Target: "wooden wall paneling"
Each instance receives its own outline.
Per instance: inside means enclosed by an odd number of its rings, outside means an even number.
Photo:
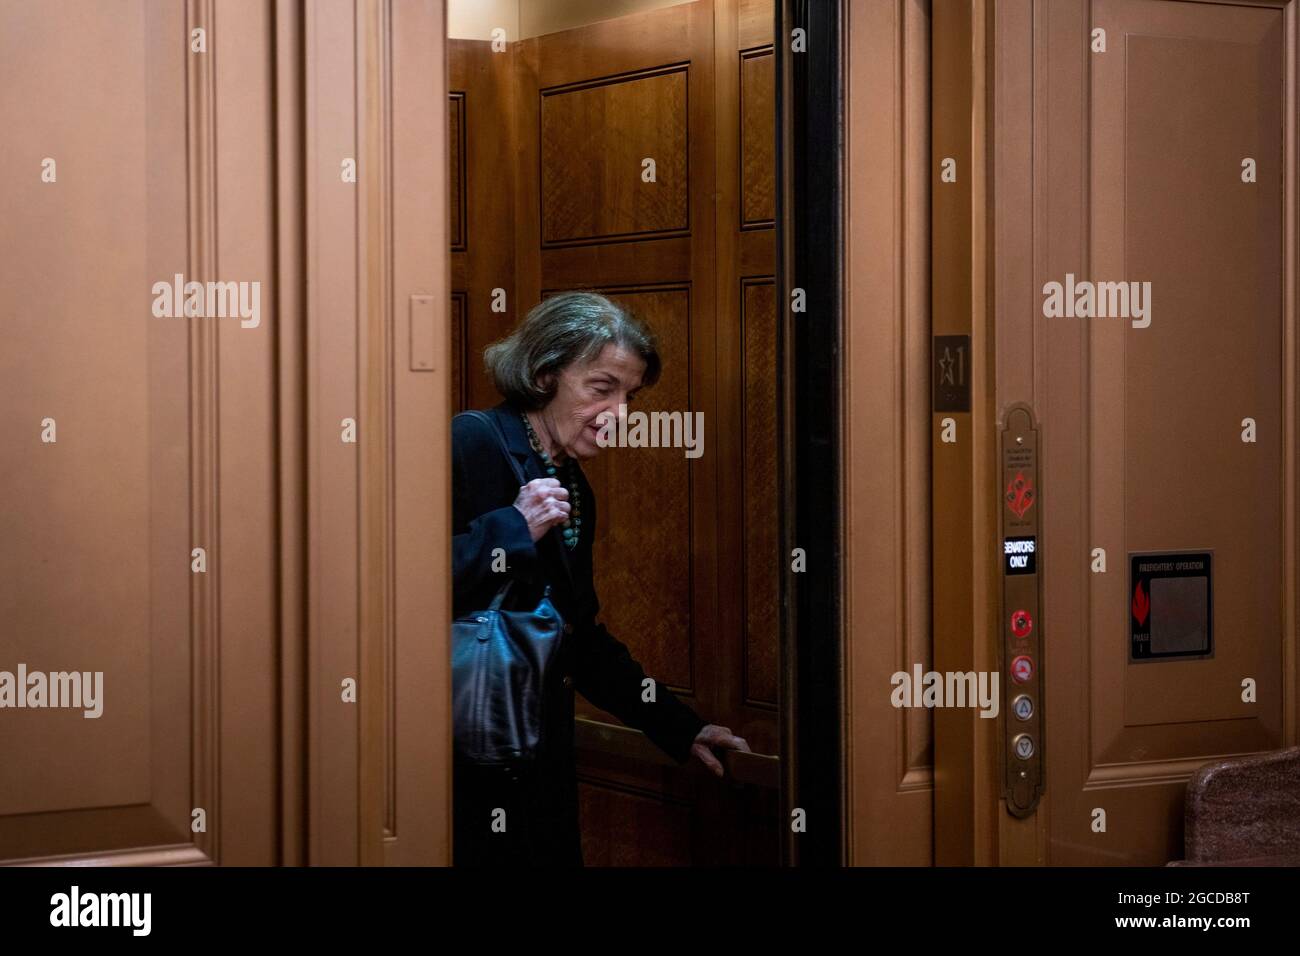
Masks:
[[[384,318],[389,378],[370,381],[371,390],[382,383],[385,391],[372,399],[388,405],[387,443],[373,449],[387,464],[387,476],[374,517],[387,526],[387,573],[371,586],[383,591],[385,627],[367,632],[362,639],[380,642],[385,671],[381,828],[367,832],[367,838],[380,846],[385,865],[449,865],[451,861],[451,684],[450,661],[451,580],[450,553],[450,438],[452,362],[450,313],[438,305],[449,302],[447,119],[446,9],[443,0],[392,3],[384,20],[389,32],[370,39],[372,51],[389,51],[389,96],[382,123],[369,129],[379,144],[390,143],[388,193],[380,197],[391,246],[380,260],[391,270],[384,299],[377,303]],[[449,357],[431,370],[412,371],[409,300],[426,294],[434,303],[432,338],[438,354]]]
[[[1051,761],[1048,791],[1034,821],[999,824],[1003,863],[1156,864],[1182,856],[1182,790],[1193,770],[1221,754],[1266,750],[1288,743],[1286,681],[1294,679],[1294,485],[1275,476],[1294,475],[1296,172],[1295,129],[1297,22],[1295,3],[1236,5],[1109,2],[999,4],[995,52],[1000,76],[992,118],[1000,134],[995,155],[999,404],[1032,399],[1044,424],[1043,481],[1055,489],[1044,500],[1044,560],[1057,567],[1094,547],[1107,546],[1109,574],[1051,575],[1044,584],[1050,642],[1044,666]],[[1225,653],[1207,661],[1134,665],[1110,637],[1129,604],[1127,552],[1194,541],[1216,550],[1215,622],[1242,622]],[[1151,280],[1155,306],[1151,328],[1131,329],[1126,321],[1043,319],[1041,288],[1068,273],[1100,279]],[[1224,510],[1224,453],[1206,454],[1215,412],[1224,403],[1257,407],[1264,437],[1251,453],[1259,468],[1232,468],[1233,508]],[[1218,365],[1182,369],[1179,380],[1195,379],[1215,410],[1190,393],[1177,403],[1153,402],[1143,390],[1177,371],[1187,356],[1217,355]],[[1236,680],[1221,694],[1222,672],[1283,673],[1255,707],[1238,707]],[[1282,158],[1282,165],[1261,163],[1257,187],[1243,193],[1235,164],[1253,152]],[[1087,51],[1090,27],[1103,26],[1110,37],[1109,61]],[[1233,555],[1251,536],[1275,555],[1261,563]],[[1235,165],[1223,189],[1203,186],[1226,153]],[[1195,488],[1179,485],[1192,466],[1184,461],[1177,476],[1158,474],[1186,454],[1194,459]],[[1108,811],[1107,834],[1089,827],[1096,806]],[[1218,317],[1224,308],[1238,317],[1228,342]],[[1232,257],[1249,252],[1249,280],[1236,284],[1245,267]],[[1186,128],[1198,130],[1195,146],[1177,145]],[[1233,382],[1250,380],[1250,396],[1233,396]],[[1240,415],[1233,415],[1227,443],[1234,448]],[[1183,128],[1161,126],[1175,116],[1190,117]],[[1233,574],[1249,565],[1249,581]]]
[[[446,539],[450,368],[408,373],[409,310],[393,307],[419,293],[447,301],[446,93],[441,45],[445,32],[443,3],[269,4],[192,0],[184,5],[133,4],[89,19],[81,4],[6,5],[0,12],[3,53],[19,79],[2,93],[17,139],[58,158],[60,175],[18,204],[0,232],[2,290],[22,289],[32,329],[13,328],[26,362],[3,373],[6,407],[20,409],[8,447],[24,448],[31,422],[55,416],[59,438],[15,469],[17,493],[34,507],[6,513],[3,602],[9,607],[4,642],[35,668],[104,670],[104,716],[26,710],[26,722],[6,721],[0,750],[19,756],[0,801],[0,861],[100,864],[446,862],[450,859],[449,645],[446,625],[430,639],[428,621],[450,619],[449,571]],[[260,314],[251,328],[232,318],[157,318],[140,305],[152,283],[181,273],[187,280],[258,283]],[[44,50],[82,45],[76,73],[53,74]],[[451,336],[445,307],[428,331],[445,357]],[[341,681],[359,677],[361,705],[341,701]],[[361,446],[341,442],[342,418],[357,418]],[[197,26],[207,31],[207,53],[190,53],[187,38]],[[341,182],[341,162],[360,159],[359,183]],[[44,228],[65,237],[56,256],[38,238]],[[206,548],[207,571],[191,573],[191,547]],[[88,319],[73,304],[91,297],[101,305]],[[191,810],[206,811],[206,830],[191,832]],[[31,286],[17,276],[70,275]],[[394,114],[392,88],[407,94]],[[123,48],[145,53],[121,62]]]
[[[1282,124],[1283,272],[1282,308],[1284,317],[1282,350],[1283,362],[1282,406],[1283,461],[1282,466],[1283,505],[1282,654],[1282,731],[1284,747],[1300,746],[1300,640],[1297,636],[1297,602],[1300,597],[1300,416],[1297,412],[1300,387],[1300,300],[1300,150],[1300,124],[1293,99],[1292,109],[1285,111]],[[1300,6],[1291,1],[1283,10],[1284,59],[1283,63],[1285,90],[1300,91]],[[1300,93],[1291,93],[1293,98],[1300,98]]]
[[[450,297],[450,317],[451,349],[449,355],[451,375],[451,392],[453,407],[456,412],[475,407],[469,400],[469,383],[473,373],[472,357],[477,357],[482,352],[474,353],[469,349],[468,306],[469,293],[462,291],[453,291]]]
[[[450,862],[450,584],[431,589],[429,580],[450,582],[449,555],[436,545],[448,535],[451,356],[447,155],[448,137],[444,5],[436,0],[395,5],[388,0],[364,0],[356,5],[311,5],[305,22],[306,90],[308,385],[309,748],[310,862],[328,865],[408,865]],[[434,342],[435,367],[411,369],[413,296],[429,297],[435,308],[414,313],[434,327],[418,331],[417,339]],[[341,182],[340,165],[344,158],[357,159],[357,182]],[[341,422],[355,419],[357,442],[343,442]],[[346,679],[357,681],[356,703],[341,699]]]
[[[393,534],[392,505],[394,411],[393,406],[392,213],[392,116],[391,5],[385,0],[360,0],[355,6],[357,81],[355,86],[358,139],[357,223],[358,241],[357,389],[360,431],[356,450],[359,456],[358,645],[357,683],[359,690],[358,796],[359,862],[363,865],[382,865],[397,836],[396,775],[400,769],[394,724],[396,635],[392,619]]]
[[[715,340],[713,4],[701,1],[523,41],[515,47],[518,166],[516,266],[520,315],[547,292],[588,287],[621,299],[646,316],[661,337],[667,362],[662,381],[637,402],[640,408],[701,411],[705,416],[705,455],[688,461],[680,449],[621,449],[585,465],[600,504],[597,555],[602,615],[642,663],[713,721],[724,711],[717,619],[718,456]],[[584,806],[620,806],[625,797],[591,791],[611,786],[659,796],[636,815],[637,828],[615,833],[601,822],[614,820],[596,809],[584,823],[584,848],[590,860],[625,859],[630,847],[655,860],[653,847],[689,846],[693,861],[718,858],[728,834],[711,823],[718,815],[693,788],[685,809],[667,796],[680,772],[640,758],[614,758],[580,750]],[[674,520],[648,522],[638,496],[671,489],[671,500],[654,507]],[[579,718],[592,728],[614,720],[579,700]],[[657,182],[642,182],[642,158],[655,158]],[[662,472],[662,489],[641,479],[647,468]],[[634,782],[610,770],[609,759],[622,763]]]
[[[696,624],[690,601],[673,600],[681,591],[681,581],[691,579],[693,553],[683,540],[682,530],[695,528],[697,521],[692,493],[691,462],[680,449],[626,448],[598,456],[584,468],[596,494],[599,510],[594,555],[597,593],[602,596],[602,620],[628,645],[647,672],[687,695],[698,692],[694,665]],[[692,408],[692,305],[689,285],[630,288],[599,286],[598,290],[642,318],[655,330],[663,360],[662,378],[646,395],[656,410]],[[645,520],[648,515],[679,516],[672,520]]]
[[[992,188],[990,103],[992,83],[990,41],[996,6],[987,0],[974,0],[972,13],[971,112],[971,352],[974,364],[971,373],[972,440],[974,447],[971,481],[974,492],[971,510],[972,548],[969,558],[972,575],[971,631],[973,638],[970,654],[977,672],[991,673],[1001,665],[999,610],[1001,606],[1001,558],[997,558],[1000,542],[1000,495],[979,494],[978,489],[996,488],[1001,466],[996,457],[998,418],[996,400],[996,329],[992,297],[993,270],[992,211],[995,195]],[[997,859],[996,833],[980,810],[1000,797],[1000,740],[996,720],[974,716],[973,727],[975,823],[973,829],[973,852],[977,866],[992,866]],[[936,778],[946,772],[935,759]]]
[[[771,43],[775,14],[773,3],[723,1],[715,5],[717,181],[716,236],[718,351],[718,421],[714,446],[722,467],[719,524],[723,564],[739,571],[720,578],[721,634],[733,636],[721,642],[723,719],[759,753],[776,756],[779,750],[776,714],[779,678],[780,576],[788,565],[779,550],[779,503],[777,480],[777,308],[775,290],[775,58]],[[778,860],[780,843],[747,831],[740,839],[769,864]],[[750,795],[774,816],[776,792]]]
[[[600,785],[579,781],[579,810],[584,829],[584,865],[589,866],[623,867],[672,866],[690,866],[693,859],[691,841],[692,807],[690,802],[666,797],[662,792],[636,787],[622,787],[603,779]],[[655,833],[661,838],[647,842],[644,838],[647,833]],[[591,839],[589,834],[600,834],[602,839]]]
[[[541,150],[539,183],[543,247],[621,239],[644,239],[656,235],[683,235],[689,230],[687,159],[687,66],[672,64],[638,72],[542,89],[539,110]],[[628,170],[639,170],[639,176],[628,176]]]
[[[728,6],[735,10],[735,46],[742,50],[772,44],[775,25],[774,0],[733,0]],[[732,44],[728,42],[725,47],[729,49]]]
[[[772,45],[768,44],[739,51],[739,92],[741,229],[772,229],[775,225],[775,61]]]
[[[464,358],[468,336],[467,322],[469,294],[466,290],[468,266],[467,257],[453,255],[467,250],[468,232],[466,209],[467,197],[466,91],[453,88],[448,97],[448,126],[449,236],[452,255],[453,290],[450,298],[452,334],[452,379],[451,392],[454,411],[458,412],[473,407],[468,404],[468,385],[470,370]],[[458,73],[455,41],[449,39],[446,45],[449,64],[449,81],[453,87],[466,85],[466,81]]]
[[[1046,676],[1051,681],[1086,687],[1087,734],[1077,747],[1071,732],[1084,717],[1059,708],[1057,743],[1087,757],[1084,776],[1059,787],[1049,849],[1054,863],[1091,862],[1120,852],[1128,862],[1162,863],[1182,856],[1183,785],[1194,768],[1220,754],[1272,749],[1281,745],[1280,700],[1282,560],[1281,399],[1283,326],[1295,317],[1282,315],[1281,167],[1263,162],[1255,189],[1242,193],[1237,170],[1223,189],[1209,188],[1220,154],[1280,156],[1282,122],[1296,110],[1295,87],[1283,88],[1282,63],[1286,45],[1281,9],[1097,3],[1092,15],[1114,35],[1124,35],[1125,59],[1085,65],[1084,82],[1090,113],[1078,133],[1088,164],[1086,259],[1095,277],[1151,280],[1154,318],[1150,329],[1132,330],[1119,323],[1086,322],[1085,391],[1076,414],[1087,444],[1082,498],[1088,502],[1092,535],[1121,552],[1204,546],[1216,552],[1212,609],[1220,637],[1211,660],[1132,666],[1110,651],[1109,625],[1131,605],[1126,571],[1081,580],[1089,612],[1074,635],[1087,656],[1084,672],[1067,659]],[[1249,407],[1262,433],[1247,458],[1234,462],[1242,415],[1228,415],[1229,438],[1219,441],[1214,417],[1226,407]],[[1094,806],[1111,807],[1113,842],[1086,848],[1089,831],[1079,819]],[[1170,406],[1162,397],[1195,375],[1206,385]],[[1258,674],[1259,703],[1241,701],[1240,676]],[[1194,140],[1172,118],[1171,103],[1199,130]],[[1131,185],[1150,184],[1138,194],[1115,187],[1117,167]],[[1224,312],[1244,317],[1230,329],[1221,322]],[[1185,163],[1167,165],[1169,155],[1187,156]],[[1211,368],[1194,356],[1215,355]],[[1058,37],[1074,33],[1063,23]]]
[[[542,265],[540,203],[540,145],[537,140],[540,127],[540,46],[538,38],[528,38],[514,45],[513,98],[513,127],[515,131],[514,213],[515,217],[514,250],[516,304],[512,304],[512,324],[516,325],[542,297]],[[588,273],[584,269],[574,280],[580,285]],[[556,284],[553,268],[547,280]],[[603,253],[606,247],[596,247]]]
[[[186,164],[188,75],[195,65],[166,40],[187,30],[185,8],[87,13],[67,3],[38,7],[10,4],[0,10],[0,53],[14,77],[2,93],[7,145],[23,144],[58,163],[55,184],[25,174],[15,179],[0,233],[0,289],[10,345],[0,355],[7,496],[21,504],[0,516],[6,547],[0,554],[5,669],[103,671],[102,715],[90,720],[77,711],[7,711],[0,732],[7,773],[0,795],[0,860],[110,862],[126,859],[211,861],[213,836],[188,836],[188,807],[214,797],[211,685],[190,686],[191,664],[209,666],[215,642],[209,618],[197,619],[189,567],[191,500],[199,490],[187,470],[191,431],[187,401],[191,359],[185,320],[155,321],[144,307],[148,277],[190,273],[186,211],[193,181]],[[74,75],[57,71],[45,51],[55,44],[82,65]],[[147,49],[134,69],[122,70],[106,50]],[[57,423],[57,443],[41,444],[39,427],[46,416]],[[145,111],[145,89],[169,90]],[[150,182],[142,174],[152,158],[156,165]],[[99,95],[93,110],[84,95],[91,89]],[[90,313],[75,304],[96,301]]]
[[[454,384],[455,410],[488,407],[500,400],[482,366],[482,350],[489,344],[507,334],[524,314],[517,308],[515,278],[515,177],[514,67],[516,44],[510,44],[504,52],[493,52],[489,41],[447,40],[451,197],[449,210],[453,304],[453,347],[460,364]],[[505,311],[493,311],[493,290],[505,290]]]
[[[447,155],[448,138],[444,6],[438,1],[394,5],[390,0],[365,0],[355,5],[313,5],[306,13],[307,280],[308,347],[310,642],[309,711],[310,862],[329,865],[411,865],[450,862],[450,584],[431,589],[429,580],[450,582],[449,555],[436,545],[448,535],[451,356]],[[434,325],[416,337],[434,342],[435,368],[411,369],[412,296],[429,297],[435,308],[414,313]],[[340,182],[343,158],[357,159],[357,183]],[[341,441],[341,421],[356,420],[357,443]],[[356,680],[356,703],[342,700],[342,682]]]
[[[780,606],[780,575],[785,565],[779,550],[777,464],[776,375],[777,311],[773,277],[741,278],[740,319],[743,344],[743,438],[744,458],[742,485],[744,548],[742,558],[744,596],[743,703],[770,712],[776,708],[779,679],[778,627]],[[764,727],[764,737],[753,742],[765,753],[776,752],[775,727]]]
[[[994,621],[995,500],[978,492],[992,485],[995,432],[988,360],[992,357],[985,315],[985,172],[986,128],[983,119],[986,81],[985,34],[986,3],[976,0],[969,4],[936,6],[933,24],[933,156],[956,160],[957,181],[941,183],[939,162],[932,163],[933,334],[971,336],[971,411],[933,414],[932,456],[934,669],[940,672],[990,671],[998,666]],[[972,709],[939,708],[933,714],[935,775],[947,784],[935,791],[935,862],[944,866],[992,862],[992,828],[974,812],[996,793],[997,754],[995,730]],[[941,425],[944,418],[955,420],[957,433],[954,443],[941,440]]]
[[[307,694],[306,677],[307,605],[306,548],[307,522],[306,417],[305,205],[303,11],[294,0],[277,0],[274,8],[276,160],[276,266],[277,350],[280,632],[279,636],[280,736],[279,782],[280,804],[280,863],[299,866],[307,862],[306,719]]]
[[[58,161],[58,178],[11,207],[3,237],[3,290],[22,290],[23,304],[4,311],[39,323],[39,329],[10,328],[24,362],[0,375],[17,434],[5,436],[9,449],[29,448],[30,424],[48,415],[59,424],[58,440],[16,464],[11,491],[31,507],[6,513],[6,646],[33,669],[103,670],[103,715],[89,722],[76,712],[26,711],[22,721],[8,721],[0,749],[12,756],[0,816],[0,860],[126,865],[222,862],[265,865],[280,859],[277,777],[277,572],[274,369],[270,341],[276,321],[270,9],[250,3],[221,8],[196,0],[185,5],[136,4],[97,15],[78,4],[8,5],[0,12],[5,61],[15,69],[4,107],[15,143],[29,144]],[[230,318],[163,318],[142,307],[154,284],[177,275],[187,280],[260,283],[260,322],[251,329]],[[78,49],[76,73],[53,73],[52,48]],[[209,53],[190,54],[183,40],[199,25],[208,32]],[[206,548],[207,571],[190,572],[192,547]],[[191,831],[191,810],[206,811],[206,831]],[[46,229],[59,232],[58,252],[39,239]],[[89,299],[100,304],[90,315],[75,304]],[[145,55],[121,61],[122,49],[143,50]]]
[[[727,491],[718,500],[719,551],[721,564],[738,572],[720,576],[718,602],[719,699],[722,709],[709,719],[729,727],[759,752],[776,753],[770,720],[749,721],[745,715],[746,652],[750,636],[747,617],[748,574],[751,568],[759,575],[763,556],[746,554],[746,492],[751,491],[748,478],[742,471],[745,448],[744,426],[745,354],[744,298],[738,266],[737,236],[744,214],[743,172],[745,157],[742,139],[743,123],[738,5],[730,0],[718,0],[714,6],[715,105],[713,111],[717,169],[715,219],[717,378],[718,401],[711,450],[721,464],[720,483]]]
[[[357,132],[357,25],[351,4],[313,4],[305,10],[307,222],[308,404],[308,474],[309,670],[308,674],[309,862],[316,865],[357,865],[361,860],[358,707],[340,698],[344,679],[359,680],[357,628],[360,596],[357,565],[360,485],[358,446],[342,442],[342,420],[356,419],[359,431],[369,428],[360,405],[357,359],[359,310],[358,265],[362,253],[357,194],[370,170],[361,168]],[[358,183],[342,183],[340,167],[345,158],[358,159]],[[365,688],[360,688],[359,700],[369,700]]]
[[[895,709],[889,701],[890,675],[918,663],[930,668],[931,538],[929,486],[931,481],[930,310],[930,4],[921,0],[848,6],[847,61],[845,276],[843,481],[845,533],[844,580],[847,819],[848,861],[854,865],[929,865],[933,860],[934,781],[929,714]]]
[[[215,550],[219,672],[214,675],[221,702],[215,731],[221,747],[217,766],[221,825],[218,861],[224,865],[269,865],[278,862],[278,734],[277,633],[279,626],[277,583],[277,428],[275,347],[277,271],[273,219],[275,202],[273,15],[267,3],[212,4],[214,52],[214,200],[212,228],[214,280],[260,282],[260,321],[256,327],[208,319],[204,324],[214,330],[214,368],[219,382],[212,411],[216,442],[211,461],[195,458],[215,470],[214,525],[208,539],[210,559]]]
[[[932,138],[935,156],[953,160],[957,169],[967,171],[954,183],[940,184],[938,164],[932,170],[932,322],[934,335],[971,334],[971,255],[973,152],[971,139],[973,10],[971,4],[940,5],[934,12]],[[971,518],[973,457],[975,450],[971,413],[935,413],[932,436],[933,604],[933,669],[960,672],[973,669],[973,637],[969,612],[974,595],[969,557],[974,544]],[[935,864],[946,866],[974,864],[973,797],[975,771],[971,714],[957,709],[936,709],[932,717],[935,741],[935,772],[945,785],[935,790]],[[955,420],[957,441],[940,441],[940,423],[944,417]]]
[[[202,757],[195,753],[192,764],[194,794],[208,796],[207,805],[201,807],[216,824],[195,838],[214,863],[218,862],[222,831],[219,777],[220,759],[217,720],[219,669],[218,665],[219,595],[223,554],[215,554],[209,571],[190,578],[191,614],[197,647],[191,667],[191,686],[198,688],[192,718],[195,734],[204,741]],[[187,208],[189,281],[204,281],[217,278],[215,222],[216,157],[215,70],[212,58],[198,58],[187,56],[188,153]],[[209,323],[191,321],[189,331],[190,369],[190,477],[195,486],[190,498],[190,538],[209,553],[218,525],[215,484],[218,479],[215,417],[217,412],[216,329]],[[214,43],[217,35],[214,5],[197,0],[187,3],[187,34],[197,27],[209,29]]]
[[[449,190],[449,217],[450,247],[452,252],[464,252],[467,247],[466,203],[467,197],[466,181],[468,160],[466,138],[467,115],[466,94],[465,90],[453,90],[448,97],[449,122],[448,127],[449,159],[448,168]],[[448,47],[455,43],[464,45],[465,41],[449,41]]]

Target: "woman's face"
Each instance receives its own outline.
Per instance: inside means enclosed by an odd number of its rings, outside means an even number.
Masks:
[[[622,346],[607,344],[595,358],[587,362],[574,362],[559,373],[556,391],[550,403],[541,410],[541,417],[554,445],[563,449],[566,454],[581,459],[591,458],[601,450],[598,439],[606,414],[616,419],[620,404],[628,404],[641,386],[646,367],[644,360]]]

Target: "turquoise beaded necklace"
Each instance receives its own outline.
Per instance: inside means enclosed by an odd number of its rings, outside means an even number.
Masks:
[[[571,550],[576,548],[580,537],[581,515],[581,496],[577,480],[576,465],[571,455],[566,460],[564,468],[566,474],[560,480],[563,486],[568,490],[571,507],[570,516],[565,522],[562,531],[564,543]],[[543,448],[526,414],[520,414],[526,427],[531,447],[542,459],[546,475],[550,477],[557,477],[558,469],[550,455]]]

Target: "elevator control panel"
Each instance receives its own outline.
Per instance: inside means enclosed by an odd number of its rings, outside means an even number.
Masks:
[[[1039,434],[1031,408],[1022,402],[1004,409],[999,437],[999,484],[1002,573],[1001,627],[1003,716],[1003,793],[1008,811],[1017,818],[1032,815],[1044,790],[1045,733],[1042,664],[1044,638],[1041,617],[1041,567]]]

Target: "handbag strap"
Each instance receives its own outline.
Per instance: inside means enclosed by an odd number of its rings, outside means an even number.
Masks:
[[[508,463],[520,487],[527,485],[527,479],[520,464],[509,450],[506,439],[495,416],[479,410],[469,410],[463,413],[485,422],[491,430],[498,446]],[[570,588],[576,602],[578,596],[567,554],[567,546],[559,536],[558,526],[553,526],[547,533],[556,539],[556,543]]]
[[[514,581],[508,578],[501,588],[497,592],[488,608],[489,611],[498,611],[501,607]]]

